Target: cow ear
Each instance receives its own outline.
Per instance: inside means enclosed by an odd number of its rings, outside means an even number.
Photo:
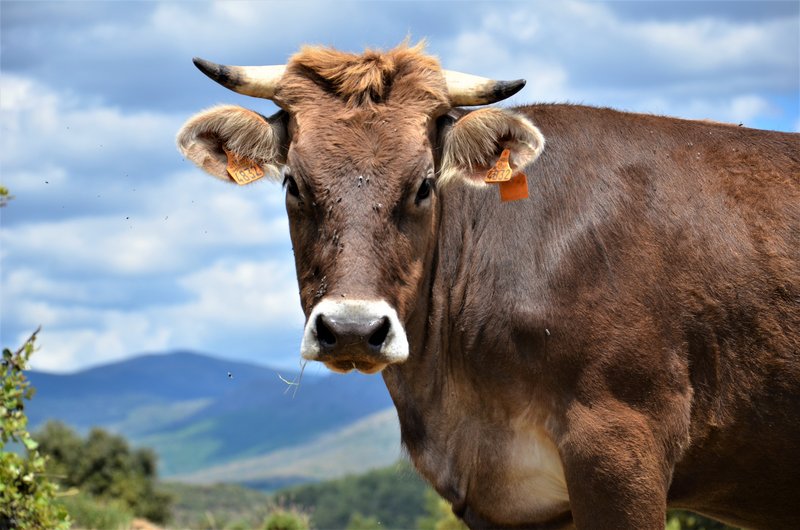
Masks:
[[[278,181],[281,177],[281,169],[284,164],[288,137],[286,123],[286,115],[282,110],[268,119],[253,111],[237,106],[217,106],[199,113],[187,121],[178,133],[176,140],[179,151],[203,170],[219,179],[234,182],[227,171],[228,158],[225,149],[240,159],[252,161],[260,166],[267,177]]]
[[[485,186],[484,179],[489,169],[494,166],[503,149],[510,149],[510,164],[513,170],[521,170],[538,158],[544,147],[544,138],[538,128],[525,117],[510,110],[489,107],[470,112],[442,131],[442,156],[439,177],[439,186],[447,185],[455,181],[462,181],[478,186]]]

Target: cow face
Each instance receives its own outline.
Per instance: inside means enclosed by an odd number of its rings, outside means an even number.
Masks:
[[[449,92],[450,83],[434,59],[422,54],[420,48],[400,47],[386,53],[347,54],[323,49],[304,49],[280,73],[280,79],[267,89],[249,87],[251,73],[200,64],[205,72],[239,91],[272,99],[284,110],[269,119],[240,107],[219,107],[197,115],[186,124],[177,137],[181,152],[211,174],[229,181],[226,152],[260,165],[266,173],[283,182],[303,308],[307,319],[300,352],[305,359],[322,361],[334,371],[358,370],[372,374],[393,363],[403,362],[409,355],[408,323],[423,300],[439,231],[437,205],[446,187],[458,182],[482,183],[482,176],[504,148],[512,148],[512,165],[522,166],[537,157],[544,143],[539,131],[525,119],[505,110],[485,108],[461,116],[450,113],[454,100],[476,105],[484,92],[459,100]],[[502,92],[495,84],[489,91]]]

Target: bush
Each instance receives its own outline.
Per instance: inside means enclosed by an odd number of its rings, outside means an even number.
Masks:
[[[309,517],[305,514],[295,509],[275,508],[267,517],[263,525],[264,530],[309,530],[310,526],[309,521]]]
[[[75,526],[95,530],[119,530],[128,528],[134,516],[127,507],[121,501],[103,501],[82,493],[76,495],[63,497],[60,502],[64,505],[71,517]]]
[[[4,348],[0,369],[0,473],[0,529],[21,528],[69,529],[69,521],[64,508],[53,502],[57,492],[56,487],[50,482],[45,474],[46,459],[40,454],[37,443],[27,431],[27,418],[24,412],[24,401],[32,398],[34,391],[23,372],[33,352],[37,329],[20,349],[14,352]],[[25,452],[21,454],[5,450],[8,443],[17,444]]]
[[[298,486],[279,492],[278,495],[293,505],[308,510],[313,510],[311,521],[315,527],[331,530],[344,530],[351,521],[352,514],[356,512],[365,517],[371,517],[380,522],[382,528],[403,529],[415,528],[416,519],[425,514],[425,493],[429,488],[407,463],[372,471],[361,475],[351,476],[321,483]]]
[[[85,440],[64,424],[50,421],[35,436],[39,442],[41,450],[50,457],[48,468],[53,475],[59,477],[60,484],[66,488],[75,488],[86,494],[109,502],[117,501],[134,515],[159,523],[165,523],[170,517],[171,496],[156,489],[156,455],[149,449],[132,450],[122,436],[111,434],[99,428],[92,429]]]
[[[350,518],[346,530],[375,530],[381,528],[381,525],[377,518],[373,517],[366,517],[357,512],[355,512]]]

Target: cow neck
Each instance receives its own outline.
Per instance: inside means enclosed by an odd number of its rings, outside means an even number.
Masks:
[[[476,216],[483,200],[478,190],[455,185],[446,189],[438,203],[436,236],[417,306],[408,323],[411,356],[405,363],[388,367],[382,374],[397,409],[400,422],[402,439],[412,458],[419,467],[418,455],[433,446],[444,445],[444,437],[465,420],[464,412],[474,405],[485,410],[490,408],[485,400],[478,397],[481,376],[467,361],[465,353],[475,347],[476,335],[465,330],[470,324],[464,312],[471,284],[479,280],[472,265],[484,251],[485,240],[476,233]]]

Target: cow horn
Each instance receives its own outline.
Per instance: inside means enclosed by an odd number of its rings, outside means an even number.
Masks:
[[[443,70],[448,89],[449,96],[452,106],[470,106],[491,104],[505,99],[515,94],[525,86],[527,80],[521,79],[510,81],[500,81],[449,70]]]
[[[193,62],[197,68],[214,81],[229,89],[242,94],[271,100],[275,94],[277,86],[285,71],[285,65],[262,66],[230,66],[217,64],[200,58],[194,57]]]

